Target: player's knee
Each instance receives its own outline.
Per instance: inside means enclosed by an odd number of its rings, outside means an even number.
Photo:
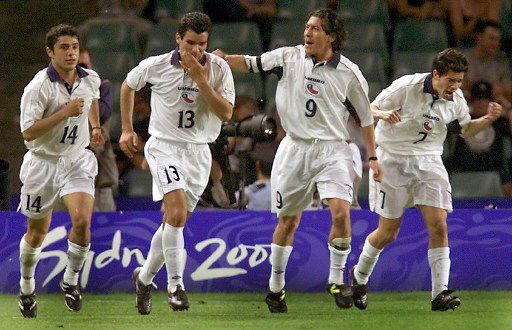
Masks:
[[[294,233],[297,229],[299,225],[299,219],[294,217],[284,217],[280,219],[278,224],[281,229],[288,233]]]
[[[39,228],[37,229],[28,230],[25,236],[25,239],[29,245],[33,247],[37,247],[41,246],[48,232],[49,231],[42,228]]]
[[[90,230],[90,218],[87,214],[83,213],[78,213],[72,221],[72,224],[73,230],[77,235],[81,236],[85,236]]]
[[[429,231],[431,236],[434,237],[439,238],[443,238],[447,236],[447,226],[446,221],[438,221],[431,223],[429,226]]]
[[[187,219],[187,210],[183,208],[172,208],[170,209],[165,211],[164,218],[165,222],[171,225],[178,227],[182,227],[184,226]]]
[[[350,209],[346,208],[340,208],[332,212],[332,217],[333,223],[343,224],[349,222],[350,222]]]
[[[399,228],[390,228],[386,230],[384,230],[382,231],[380,237],[381,235],[381,241],[385,244],[383,245],[387,245],[391,243],[396,240],[397,237],[399,232]]]

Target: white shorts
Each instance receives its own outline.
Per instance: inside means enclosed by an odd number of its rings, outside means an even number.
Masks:
[[[39,219],[44,217],[52,210],[57,199],[69,194],[77,192],[83,192],[94,196],[94,180],[98,170],[96,156],[89,150],[85,149],[77,155],[70,156],[54,157],[47,157],[35,154],[29,151],[25,154],[20,171],[20,179],[22,183],[19,210],[27,217],[33,219]]]
[[[370,169],[369,178],[370,181],[369,202],[371,210],[386,218],[393,219],[401,217],[407,208],[417,205],[426,205],[444,209],[448,212],[452,212],[452,207],[451,186],[449,181],[449,177],[440,156],[431,155],[427,156],[406,156],[388,153],[378,147],[377,152],[380,167],[383,171],[382,182],[379,183],[373,180],[373,173]]]
[[[297,215],[311,204],[313,195],[317,188],[321,199],[337,198],[352,202],[353,194],[353,185],[352,180],[354,169],[351,150],[347,143],[343,141],[304,140],[293,139],[287,136],[281,141],[275,157],[271,177],[272,203],[272,211],[280,216],[286,216]]]
[[[156,201],[162,200],[165,194],[178,189],[183,189],[185,193],[187,202],[187,209],[190,213],[194,210],[199,199],[208,183],[212,159],[210,150],[208,144],[198,144],[178,142],[170,142],[158,139],[151,136],[145,145],[145,154],[153,179],[153,200]]]

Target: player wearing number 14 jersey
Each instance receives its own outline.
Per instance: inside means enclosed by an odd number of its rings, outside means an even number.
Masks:
[[[221,122],[231,119],[235,95],[232,74],[226,62],[217,56],[206,52],[208,38],[211,27],[211,21],[207,15],[200,13],[187,13],[182,18],[175,37],[178,48],[166,54],[145,59],[129,73],[121,88],[121,98],[122,132],[119,143],[122,150],[131,158],[136,150],[137,135],[133,130],[132,119],[134,92],[151,83],[151,114],[149,128],[150,137],[145,146],[145,155],[153,177],[153,200],[163,200],[164,211],[163,223],[154,234],[146,261],[143,266],[135,269],[132,276],[134,281],[137,297],[137,307],[140,314],[149,314],[151,310],[151,282],[165,262],[168,284],[168,303],[174,311],[183,311],[189,308],[183,277],[185,255],[183,230],[187,219],[195,207],[208,182],[211,165],[211,154],[207,143],[215,141],[220,131]]]
[[[457,130],[464,137],[472,136],[490,125],[501,115],[501,105],[489,102],[487,115],[477,119],[471,120],[466,102],[460,87],[468,66],[467,61],[461,53],[453,49],[447,49],[436,55],[430,73],[408,75],[395,80],[391,85],[380,93],[372,104],[372,110],[376,118],[380,119],[376,128],[377,152],[383,171],[387,174],[380,183],[370,179],[370,208],[380,215],[378,226],[367,238],[357,265],[350,273],[354,292],[354,303],[359,309],[367,308],[367,282],[383,248],[393,241],[397,236],[405,209],[416,205],[422,214],[429,234],[428,259],[431,268],[432,290],[431,310],[456,309],[460,304],[460,299],[452,295],[452,291],[448,289],[450,264],[447,229],[447,213],[452,211],[451,188],[441,157],[444,142],[448,129]]]
[[[46,51],[51,61],[48,67],[38,72],[24,90],[20,107],[21,112],[20,119],[21,132],[28,151],[25,156],[20,171],[20,179],[22,184],[19,210],[28,218],[27,232],[20,241],[20,294],[19,307],[23,317],[37,317],[34,273],[41,254],[41,246],[50,226],[52,210],[57,199],[61,198],[69,211],[72,224],[68,239],[67,264],[60,286],[64,292],[66,306],[73,311],[80,311],[82,302],[78,277],[88,253],[90,244],[90,225],[94,200],[94,178],[97,173],[97,163],[94,154],[85,148],[90,144],[94,147],[104,143],[100,127],[98,100],[100,96],[99,92],[100,80],[96,72],[78,67],[79,45],[79,38],[75,29],[68,25],[59,25],[50,29],[46,36]],[[89,135],[89,121],[92,127],[92,135]]]
[[[275,72],[279,78],[276,96],[276,105],[284,129],[287,135],[280,144],[274,160],[271,177],[272,211],[278,214],[279,220],[273,236],[270,260],[272,267],[266,304],[271,312],[282,313],[287,311],[285,300],[285,271],[292,249],[295,232],[299,224],[302,211],[311,204],[313,193],[318,190],[320,197],[328,202],[332,218],[332,225],[327,244],[330,254],[330,270],[326,289],[334,298],[335,303],[341,308],[352,307],[352,291],[350,286],[344,283],[343,272],[351,247],[350,205],[353,197],[353,172],[352,153],[347,142],[350,138],[347,129],[347,121],[352,114],[360,124],[370,159],[370,166],[374,171],[376,180],[380,180],[381,176],[375,152],[373,119],[368,98],[368,85],[357,66],[341,54],[345,38],[344,21],[335,11],[321,9],[310,14],[304,29],[304,44],[293,47],[284,47],[256,56],[229,55],[220,50],[214,52],[225,58],[233,69],[245,72]]]

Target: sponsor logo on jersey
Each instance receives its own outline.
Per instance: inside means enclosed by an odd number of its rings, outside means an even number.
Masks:
[[[426,118],[437,121],[439,122],[440,120],[440,118],[435,116],[431,116],[427,114],[423,114],[423,117]]]

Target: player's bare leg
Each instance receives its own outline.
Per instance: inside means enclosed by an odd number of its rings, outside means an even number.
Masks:
[[[20,271],[21,275],[20,279],[19,306],[22,315],[27,318],[35,318],[37,315],[37,306],[35,290],[35,282],[34,278],[35,270],[41,254],[41,246],[47,233],[48,233],[51,222],[51,211],[48,215],[40,219],[28,219],[28,226],[26,234],[20,239]]]
[[[353,300],[356,307],[362,310],[367,308],[368,302],[367,291],[368,293],[368,280],[378,260],[380,254],[385,247],[396,239],[399,231],[402,220],[402,217],[395,219],[389,219],[381,216],[379,220],[378,228],[368,235],[364,245],[363,249],[356,266],[352,268],[349,275],[353,291]]]
[[[271,313],[287,313],[287,307],[285,299],[285,292],[284,288],[285,284],[285,274],[287,263],[293,248],[294,235],[300,222],[300,214],[293,216],[285,216],[279,217],[278,224],[274,232],[271,248],[270,262],[272,266],[271,275],[269,282],[269,287],[270,291],[266,297],[265,301]]]
[[[177,189],[164,195],[164,225],[162,237],[163,254],[167,271],[168,289],[168,302],[171,308],[175,311],[181,311],[188,310],[189,306],[188,298],[185,292],[185,287],[183,282],[184,260],[184,239],[183,230],[186,222],[190,214],[187,210],[187,206],[185,192],[181,189]]]
[[[330,267],[328,283],[326,289],[329,294],[333,296],[337,306],[341,308],[349,308],[353,306],[352,297],[352,289],[350,285],[344,283],[343,275],[347,259],[351,249],[351,234],[350,211],[350,202],[336,198],[328,199],[328,203],[332,219],[332,224],[328,240],[328,248],[330,252]]]
[[[459,297],[452,296],[453,291],[448,289],[449,276],[451,261],[450,263],[449,253],[447,221],[447,212],[443,209],[430,206],[420,205],[418,207],[422,214],[429,233],[429,243],[428,258],[431,269],[432,288],[431,307],[432,311],[444,311],[458,308],[461,302]]]
[[[81,288],[78,282],[79,278],[79,273],[82,268],[88,254],[90,247],[90,227],[94,201],[94,197],[84,192],[77,192],[63,196],[63,200],[69,212],[72,224],[71,230],[68,237],[67,264],[63,277],[60,283],[60,288],[65,294],[65,303],[70,311],[77,311],[81,310],[82,304]]]

